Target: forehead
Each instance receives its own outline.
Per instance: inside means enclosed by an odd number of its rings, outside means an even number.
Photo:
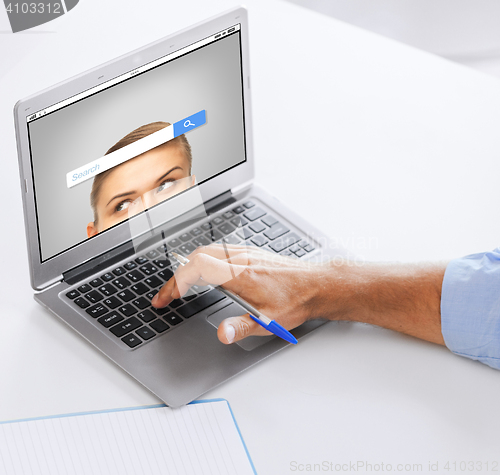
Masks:
[[[167,143],[150,150],[115,167],[106,174],[102,176],[99,188],[99,203],[102,197],[118,192],[137,191],[144,191],[146,187],[154,188],[157,180],[164,174],[174,167],[180,167],[181,170],[176,170],[176,174],[180,173],[184,176],[188,176],[190,171],[190,166],[188,157],[182,144],[178,143],[167,142]]]

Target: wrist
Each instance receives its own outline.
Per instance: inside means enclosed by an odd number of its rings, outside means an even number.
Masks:
[[[355,296],[362,287],[362,283],[365,282],[363,269],[350,261],[345,261],[340,264],[334,261],[330,261],[312,267],[307,280],[307,284],[309,289],[305,305],[310,319],[321,318],[332,320],[351,320],[354,314],[359,313],[361,300]]]

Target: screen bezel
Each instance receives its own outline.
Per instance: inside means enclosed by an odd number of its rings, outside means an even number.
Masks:
[[[240,187],[252,180],[254,176],[249,83],[248,36],[247,11],[243,8],[238,8],[169,36],[95,68],[18,102],[14,109],[19,162],[30,270],[32,287],[36,290],[40,290],[62,279],[62,274],[75,267],[89,261],[110,250],[130,241],[129,224],[125,222],[94,238],[76,245],[70,249],[42,262],[37,222],[30,151],[29,146],[27,119],[33,112],[41,110],[118,76],[127,73],[168,54],[172,53],[236,24],[240,24],[243,105],[244,118],[246,161],[202,183],[199,187],[203,200],[207,201],[229,190]],[[156,207],[165,215],[175,217],[188,210],[189,202],[185,193]]]

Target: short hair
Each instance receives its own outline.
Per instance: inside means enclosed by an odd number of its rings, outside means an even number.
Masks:
[[[107,155],[120,149],[166,127],[171,126],[169,122],[153,122],[137,128],[122,138],[104,154]],[[95,176],[93,182],[90,197],[90,203],[94,216],[94,222],[96,225],[98,220],[97,209],[97,203],[102,185],[106,178],[114,168],[112,168]],[[184,134],[182,134],[169,141],[157,146],[153,150],[163,146],[167,143],[176,144],[182,148],[189,163],[189,175],[191,172],[192,160],[191,147]]]

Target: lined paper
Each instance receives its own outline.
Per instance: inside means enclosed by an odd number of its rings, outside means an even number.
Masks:
[[[0,424],[0,475],[164,475],[168,474],[219,475],[254,475],[254,470],[228,404],[224,399],[184,406],[180,408],[154,407],[54,417]]]

